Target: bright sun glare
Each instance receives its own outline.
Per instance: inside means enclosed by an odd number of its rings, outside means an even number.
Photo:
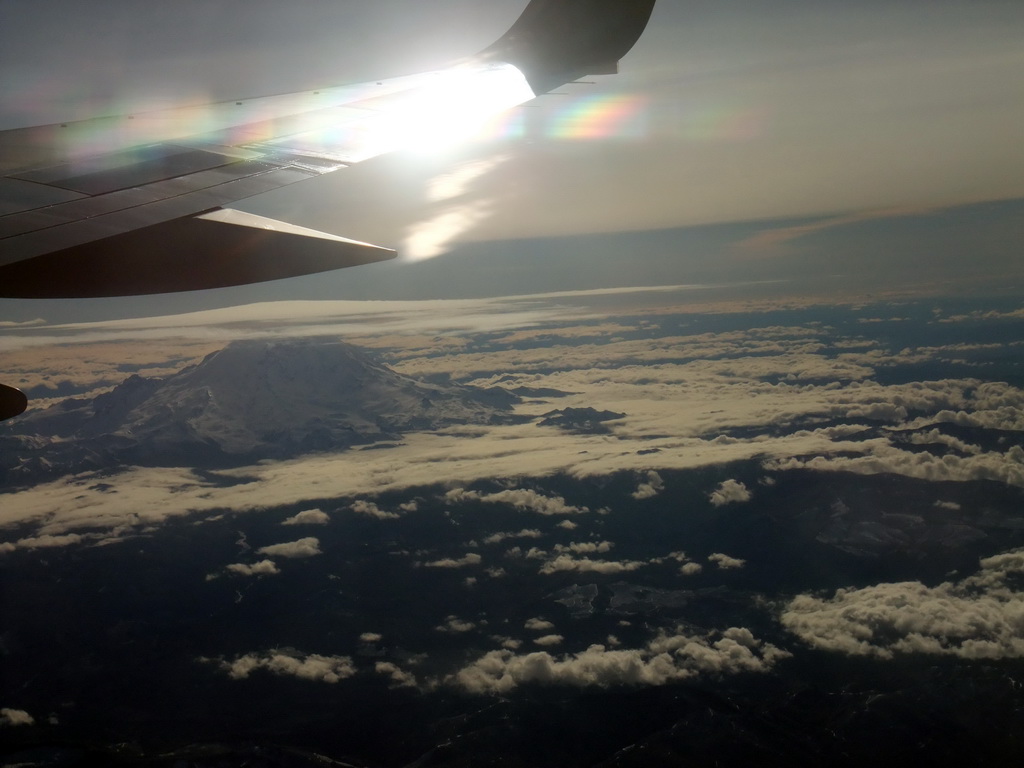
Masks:
[[[426,84],[403,94],[404,105],[389,116],[386,133],[388,144],[395,148],[406,148],[430,151],[450,146],[469,139],[481,130],[495,114],[533,99],[534,95],[522,73],[511,64],[459,65],[439,72]]]

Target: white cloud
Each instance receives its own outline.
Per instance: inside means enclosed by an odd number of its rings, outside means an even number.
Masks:
[[[3,707],[5,708],[0,708],[0,725],[7,726],[33,725],[35,721],[33,717],[27,712],[23,710]]]
[[[957,511],[961,509],[961,505],[957,502],[949,501],[938,500],[934,502],[934,506],[938,508],[945,509],[953,511]]]
[[[382,510],[374,502],[363,500],[357,500],[351,504],[352,511],[358,514],[384,520],[385,519],[398,519],[399,514]]]
[[[587,558],[574,558],[570,555],[562,554],[547,562],[540,568],[539,574],[548,575],[559,572],[571,571],[607,574],[618,574],[632,571],[644,566],[646,562],[634,561],[612,561],[594,560]]]
[[[280,572],[276,564],[272,560],[266,559],[253,564],[236,563],[225,566],[225,570],[229,571],[233,573],[246,576],[259,575],[272,575]]]
[[[937,322],[942,323],[951,323],[967,321],[975,321],[1001,319],[1019,319],[1024,318],[1024,308],[1005,312],[996,310],[984,311],[977,310],[966,314],[953,315],[943,318],[938,319]]]
[[[694,575],[699,573],[703,570],[703,566],[701,564],[694,562],[688,562],[681,565],[679,570],[681,574],[689,576],[690,575]]]
[[[797,458],[773,459],[765,462],[765,467],[773,470],[802,469],[850,472],[860,474],[896,474],[932,481],[953,481],[992,480],[1019,487],[1024,487],[1024,448],[1015,444],[1005,453],[987,452],[966,456],[947,455],[939,457],[927,452],[902,450],[883,441],[874,440],[861,442],[862,449],[871,454],[864,456],[818,456],[808,459]]]
[[[476,628],[477,625],[473,622],[461,619],[456,616],[448,616],[444,624],[436,626],[435,630],[441,632],[458,633],[456,634],[468,632]]]
[[[734,558],[722,553],[713,553],[708,556],[708,561],[716,564],[719,568],[724,570],[729,569],[738,569],[745,566],[746,561],[742,559]]]
[[[1014,406],[1006,406],[990,410],[981,410],[969,412],[964,410],[943,410],[929,416],[921,417],[907,424],[908,427],[914,428],[938,422],[945,423],[950,423],[958,426],[977,427],[988,429],[1000,429],[1016,431],[1024,431],[1024,409]]]
[[[275,650],[263,653],[250,653],[236,658],[232,661],[201,659],[203,661],[213,661],[233,679],[247,679],[255,670],[265,670],[275,675],[296,677],[302,679],[330,683],[336,683],[355,674],[355,670],[351,658],[346,656],[327,656],[316,654],[304,655],[292,650]]]
[[[524,624],[524,628],[535,631],[544,631],[554,629],[555,625],[551,622],[537,617],[528,619]]]
[[[326,513],[319,509],[308,509],[300,512],[293,516],[282,521],[281,525],[326,524],[330,521],[330,517]]]
[[[535,512],[544,515],[559,515],[576,514],[589,512],[588,507],[577,507],[566,503],[565,499],[559,496],[548,497],[529,489],[512,489],[486,494],[461,488],[456,488],[446,492],[444,499],[450,502],[457,502],[467,500],[477,500],[490,503],[507,503],[518,509]]]
[[[601,541],[599,542],[572,542],[568,545],[556,544],[554,548],[556,552],[562,553],[567,552],[571,552],[575,554],[583,554],[608,553],[614,546],[613,542],[606,541]]]
[[[368,632],[363,632],[359,637],[360,641],[366,643],[377,643],[381,641],[383,637],[380,633]]]
[[[884,583],[859,589],[840,589],[830,598],[802,595],[795,597],[784,609],[780,619],[785,627],[813,647],[848,654],[890,659],[900,654],[919,653],[977,659],[1024,658],[1024,636],[1020,629],[1024,613],[1024,593],[1015,588],[1024,569],[1024,548],[980,560],[979,572],[958,582],[945,582],[931,588],[919,582]]]
[[[533,640],[534,644],[547,647],[561,644],[565,638],[561,635],[557,634],[550,634],[538,637]]]
[[[414,512],[418,510],[418,503],[415,499],[408,502],[403,503],[399,504],[399,509],[405,512]]]
[[[272,557],[301,558],[310,557],[322,554],[319,545],[319,540],[314,537],[305,537],[295,541],[265,546],[258,549],[257,553],[268,555]]]
[[[647,478],[646,482],[641,482],[635,491],[631,494],[634,499],[640,500],[650,498],[656,496],[664,487],[663,481],[659,474],[653,470],[649,470],[647,474]]]
[[[474,553],[468,553],[460,559],[445,558],[424,563],[425,567],[440,568],[459,568],[476,565],[480,564],[482,560],[481,555]]]
[[[483,544],[494,544],[499,543],[507,539],[526,538],[540,538],[542,534],[538,529],[523,529],[517,532],[498,532],[488,536],[483,539]]]
[[[375,662],[374,670],[378,673],[388,677],[392,687],[417,687],[417,680],[415,675],[402,669],[392,662],[382,661]]]
[[[84,538],[76,533],[54,535],[46,534],[36,537],[30,537],[21,539],[16,542],[15,546],[21,548],[39,548],[60,547],[80,543]]]
[[[713,506],[718,507],[730,503],[747,501],[753,496],[743,483],[732,479],[727,479],[720,484],[716,489],[709,494],[709,498]]]
[[[981,448],[977,445],[968,443],[953,436],[945,434],[936,429],[926,431],[910,433],[907,439],[910,443],[919,445],[938,444],[942,444],[966,454],[976,454],[981,453]]]
[[[732,674],[744,672],[763,672],[769,670],[780,660],[789,656],[787,652],[757,639],[746,628],[733,628],[703,636],[685,635],[680,628],[675,635],[661,634],[642,648],[609,650],[605,645],[592,645],[580,653],[554,656],[545,651],[516,655],[510,650],[491,651],[448,678],[448,682],[473,693],[504,694],[524,684],[548,684],[584,687],[639,686],[663,685],[703,674]]]

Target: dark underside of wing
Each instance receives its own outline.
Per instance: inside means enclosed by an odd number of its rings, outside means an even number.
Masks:
[[[188,216],[9,264],[0,267],[0,295],[9,298],[74,298],[139,295],[225,287],[329,271],[394,258],[394,250],[317,233],[284,231],[197,217]]]

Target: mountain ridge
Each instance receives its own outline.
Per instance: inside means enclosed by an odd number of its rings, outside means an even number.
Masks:
[[[152,379],[133,374],[109,391],[92,398],[72,398],[11,423],[0,437],[0,452],[5,457],[0,479],[21,480],[123,464],[227,466],[401,438],[405,432],[441,429],[456,424],[514,423],[528,420],[511,412],[520,397],[503,389],[422,382],[397,373],[362,350],[336,339],[236,341],[170,376]]]

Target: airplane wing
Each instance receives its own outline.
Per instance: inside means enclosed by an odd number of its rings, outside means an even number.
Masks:
[[[445,134],[464,128],[584,75],[611,73],[645,28],[656,0],[532,0],[505,36],[474,57],[442,70],[365,84],[0,131],[0,298],[66,298],[135,295],[222,287],[308,274],[393,258],[392,250],[226,208],[232,202],[336,170],[408,144],[430,133]]]

